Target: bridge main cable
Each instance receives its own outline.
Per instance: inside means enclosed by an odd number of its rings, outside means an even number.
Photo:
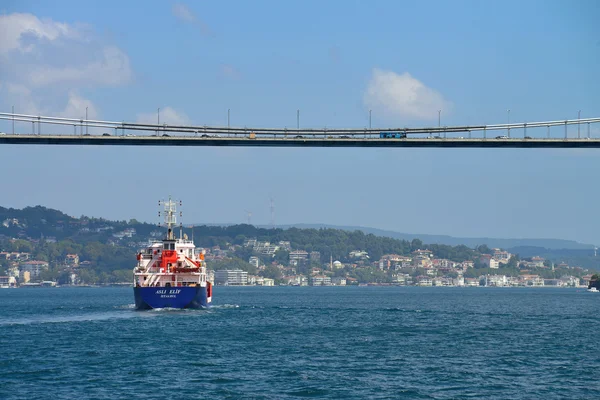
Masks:
[[[296,134],[317,135],[343,134],[358,135],[377,135],[381,132],[400,132],[408,134],[434,134],[518,129],[600,123],[600,117],[568,120],[559,120],[486,125],[460,126],[426,127],[409,128],[403,127],[379,128],[375,129],[361,128],[339,128],[335,129],[323,128],[304,128],[300,129],[286,128],[235,127],[187,125],[147,124],[122,122],[102,120],[96,120],[22,114],[17,114],[0,112],[0,120],[9,120],[23,122],[69,126],[81,126],[110,129],[135,130],[153,132],[210,133],[228,133],[236,135],[241,134],[246,135],[250,133],[276,135],[292,135]]]

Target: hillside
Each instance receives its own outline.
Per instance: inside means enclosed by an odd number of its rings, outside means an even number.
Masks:
[[[205,225],[184,228],[183,233],[194,240],[196,246],[214,250],[215,257],[212,265],[215,269],[230,267],[246,269],[250,273],[259,273],[248,264],[249,256],[258,256],[263,264],[269,266],[274,261],[285,267],[290,263],[289,251],[296,250],[319,254],[318,259],[298,266],[298,272],[307,274],[310,268],[321,267],[331,259],[368,270],[359,274],[357,269],[351,272],[361,281],[368,282],[373,278],[382,283],[391,280],[391,273],[378,272],[380,258],[387,254],[410,256],[416,249],[429,250],[438,258],[453,263],[474,262],[477,268],[483,268],[479,263],[482,254],[488,254],[493,251],[486,245],[473,246],[425,243],[419,239],[404,240],[356,230],[325,228],[309,228],[303,229],[295,227],[271,229],[242,224],[225,226]],[[135,253],[153,239],[160,239],[165,231],[153,224],[142,223],[133,219],[129,221],[114,221],[83,216],[77,218],[69,216],[57,210],[36,206],[22,209],[0,208],[0,252],[24,252],[32,259],[49,262],[50,267],[44,277],[48,279],[68,280],[68,276],[76,273],[82,281],[104,283],[129,281],[135,260]],[[505,273],[518,273],[517,266],[520,258],[541,256],[557,263],[563,263],[599,270],[598,258],[588,250],[559,250],[528,246],[511,249],[515,256]],[[265,255],[245,245],[249,239],[277,244],[290,242],[286,249],[281,248],[271,255]],[[66,263],[67,254],[77,254],[85,268],[74,269]],[[0,275],[5,274],[13,261],[0,258]],[[350,253],[357,250],[368,253],[368,257],[357,258]],[[271,269],[266,273],[278,276],[275,270]],[[551,274],[543,271],[547,276],[554,276],[560,272]],[[469,275],[477,276],[477,272],[473,271]]]
[[[594,245],[577,242],[572,240],[545,238],[530,238],[518,239],[496,238],[481,237],[481,238],[456,237],[445,235],[403,233],[394,231],[366,227],[354,226],[342,226],[322,224],[293,224],[278,226],[281,228],[295,227],[303,229],[312,229],[327,228],[351,231],[359,230],[366,233],[403,240],[410,240],[417,238],[426,244],[441,244],[453,246],[464,245],[471,248],[484,244],[491,248],[498,248],[533,247],[556,250],[565,249],[573,249],[588,250],[593,249]]]

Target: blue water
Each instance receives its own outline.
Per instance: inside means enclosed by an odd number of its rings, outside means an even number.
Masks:
[[[208,311],[155,310],[142,312],[133,310],[132,288],[57,288],[0,290],[0,399],[111,399],[115,398],[152,399],[232,398],[277,399],[308,397],[320,398],[429,399],[478,398],[493,399],[586,399],[598,397],[600,370],[598,343],[600,294],[572,289],[419,288],[407,287],[273,287],[217,287],[213,297],[215,307]]]

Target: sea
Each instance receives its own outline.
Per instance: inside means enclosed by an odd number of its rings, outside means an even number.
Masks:
[[[80,288],[25,288],[0,290],[0,399],[285,399],[308,398],[341,399],[591,399],[600,396],[600,355],[597,329],[600,325],[600,294],[580,289],[540,288],[333,287],[215,287],[211,310],[134,310],[132,287]]]

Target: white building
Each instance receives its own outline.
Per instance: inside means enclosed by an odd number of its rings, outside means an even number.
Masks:
[[[249,263],[255,267],[256,268],[258,268],[260,264],[260,260],[259,258],[255,256],[251,256],[249,259]]]
[[[275,282],[274,279],[268,278],[263,278],[263,286],[274,286]]]
[[[500,263],[503,264],[507,264],[510,260],[512,254],[506,251],[504,251],[498,248],[494,248],[493,251],[494,252],[493,257],[495,259]]]
[[[302,260],[307,260],[308,256],[309,256],[308,252],[307,252],[303,250],[296,250],[289,253],[289,257],[290,261],[295,260],[299,261]]]
[[[16,287],[16,281],[15,277],[11,276],[0,276],[0,288],[5,288]]]
[[[239,270],[220,270],[215,272],[215,284],[222,285],[246,285],[248,282],[248,273],[245,271]]]
[[[34,260],[32,261],[28,261],[21,264],[20,269],[20,273],[21,279],[24,272],[29,272],[31,278],[33,279],[38,277],[43,270],[47,270],[49,266],[48,262],[42,261],[38,261]]]
[[[275,256],[273,255],[279,250],[279,246],[270,244],[270,242],[256,242],[256,244],[253,249],[258,253],[266,255],[268,255]]]
[[[420,277],[418,280],[418,286],[432,286],[433,282],[431,278],[425,277]]]
[[[329,276],[323,275],[316,275],[311,277],[311,285],[314,286],[330,286],[331,284],[331,279]]]
[[[351,258],[358,259],[369,259],[368,252],[367,252],[363,250],[354,250],[349,253],[349,257]]]
[[[486,267],[493,269],[498,269],[500,265],[500,262],[490,255],[483,255],[481,258],[481,262],[486,265]]]
[[[392,274],[392,280],[394,283],[398,283],[400,285],[405,285],[411,282],[412,280],[409,274],[406,274],[398,273],[396,274]]]
[[[281,241],[278,243],[280,248],[286,251],[291,251],[291,243],[288,241]]]
[[[508,281],[506,276],[504,275],[492,275],[487,277],[487,284],[488,286],[492,286],[501,287],[508,286]]]
[[[534,256],[531,261],[534,266],[535,267],[539,268],[543,268],[545,259],[537,256]]]

